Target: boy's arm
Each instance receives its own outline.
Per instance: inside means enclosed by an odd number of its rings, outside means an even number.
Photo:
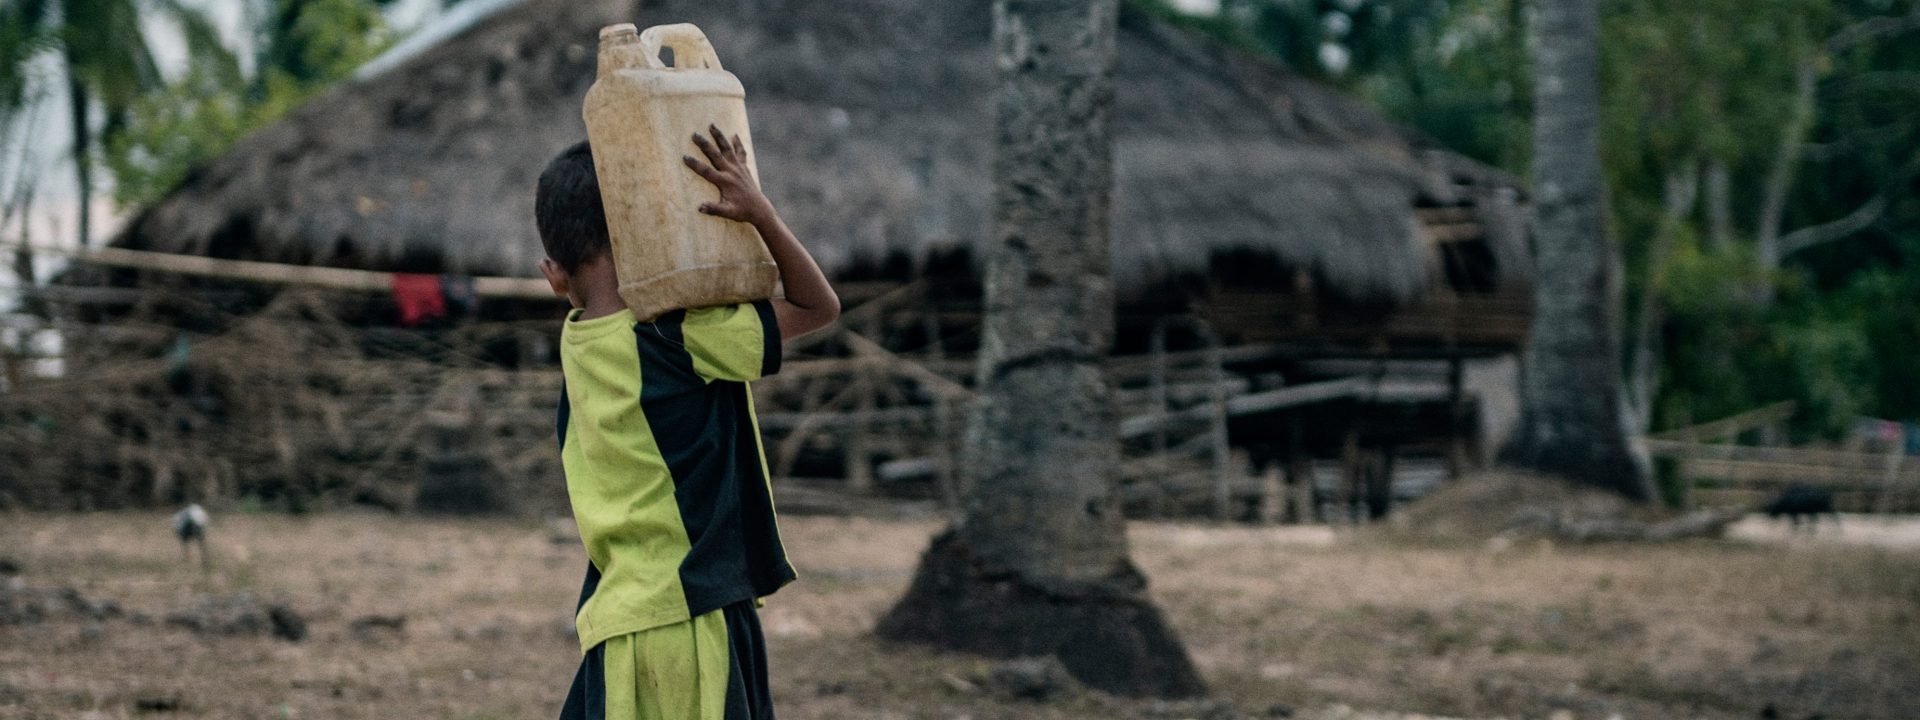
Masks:
[[[710,126],[711,139],[695,133],[693,140],[711,164],[687,155],[684,160],[688,166],[717,187],[721,196],[719,201],[701,204],[699,212],[753,225],[760,235],[778,267],[786,295],[772,301],[782,339],[791,339],[831,324],[838,316],[841,309],[839,299],[815,261],[779,216],[772,204],[759,189],[745,161],[747,152],[738,136],[729,139],[714,126]]]

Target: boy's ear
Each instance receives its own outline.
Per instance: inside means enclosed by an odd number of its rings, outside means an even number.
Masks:
[[[555,296],[571,300],[570,278],[558,264],[550,258],[543,258],[539,265],[543,275],[546,277]]]

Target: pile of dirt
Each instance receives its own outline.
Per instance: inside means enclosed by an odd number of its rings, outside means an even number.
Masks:
[[[199,596],[187,607],[164,617],[166,624],[200,634],[232,636],[269,634],[280,639],[296,642],[307,639],[307,619],[284,603],[259,600],[249,592],[225,596]],[[104,621],[123,620],[136,625],[149,625],[153,619],[144,614],[124,612],[118,601],[88,596],[72,586],[48,587],[31,587],[16,576],[0,579],[0,627],[37,624],[44,622],[85,622],[97,627]]]
[[[0,581],[0,626],[32,624],[45,621],[72,618],[100,620],[118,617],[123,613],[116,601],[89,598],[73,587],[38,588],[27,586],[15,576]]]
[[[1659,541],[1721,535],[1725,527],[1746,513],[1741,509],[1707,509],[1678,514],[1656,505],[1637,505],[1612,492],[1574,485],[1561,479],[1502,468],[1472,474],[1397,511],[1390,526],[1393,534],[1429,540],[1485,540],[1497,537],[1545,537],[1580,542],[1609,541]]]
[[[228,596],[209,596],[198,598],[189,608],[167,615],[167,624],[189,630],[195,633],[232,636],[270,634],[283,640],[298,642],[307,638],[307,623],[305,618],[284,603],[261,601],[249,593],[240,593]]]

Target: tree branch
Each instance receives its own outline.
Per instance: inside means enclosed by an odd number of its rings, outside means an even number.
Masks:
[[[1642,435],[1650,429],[1653,411],[1652,404],[1656,391],[1660,350],[1657,329],[1661,322],[1658,294],[1665,285],[1672,244],[1685,218],[1696,206],[1700,185],[1700,164],[1689,160],[1681,169],[1667,175],[1664,191],[1664,213],[1651,239],[1644,279],[1638,299],[1631,350],[1632,366],[1627,378],[1627,397],[1637,431]]]
[[[1872,198],[1843,217],[1827,222],[1800,228],[1779,238],[1778,245],[1782,258],[1804,249],[1847,237],[1871,226],[1882,216],[1891,202],[1892,192],[1907,185],[1916,173],[1920,173],[1920,153],[1916,153],[1914,157],[1886,179],[1882,189]]]
[[[1883,214],[1888,204],[1888,197],[1882,192],[1846,215],[1836,220],[1800,228],[1779,238],[1780,253],[1783,258],[1810,247],[1846,237],[1869,227]]]
[[[1848,156],[1870,143],[1885,143],[1897,141],[1910,130],[1909,124],[1896,122],[1883,125],[1868,127],[1825,143],[1803,142],[1803,156],[1805,160],[1813,162],[1825,162]]]
[[[1817,69],[1812,59],[1803,59],[1796,68],[1795,92],[1791,110],[1781,132],[1780,143],[1765,181],[1764,198],[1756,228],[1757,260],[1763,272],[1770,272],[1778,268],[1781,253],[1779,241],[1786,204],[1796,169],[1801,159],[1806,135],[1814,122],[1817,85]],[[1771,289],[1765,289],[1762,296],[1770,298]]]
[[[1920,8],[1904,16],[1884,16],[1872,18],[1847,27],[1829,37],[1825,44],[1826,52],[1837,53],[1880,38],[1920,29]]]
[[[1805,155],[1804,139],[1815,118],[1815,98],[1819,73],[1815,57],[1801,59],[1796,72],[1793,106],[1782,131],[1781,142],[1767,177],[1764,197],[1756,232],[1757,259],[1763,271],[1776,270],[1781,258],[1795,250],[1847,235],[1871,224],[1884,208],[1885,199],[1875,198],[1881,207],[1874,208],[1875,200],[1843,219],[1793,232],[1800,244],[1794,245],[1781,235],[1781,225],[1795,169]],[[1902,16],[1881,16],[1862,21],[1836,32],[1822,46],[1826,54],[1835,54],[1874,40],[1920,29],[1920,8]],[[1861,211],[1870,209],[1864,219],[1857,218]],[[1839,233],[1832,237],[1820,227]],[[1770,290],[1765,290],[1762,297],[1770,297]]]

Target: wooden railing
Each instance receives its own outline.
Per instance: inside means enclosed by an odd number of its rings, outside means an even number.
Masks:
[[[1867,452],[1837,449],[1739,445],[1731,442],[1742,433],[1785,423],[1797,408],[1792,402],[1782,402],[1706,423],[1650,435],[1643,441],[1650,456],[1677,461],[1679,471],[1696,489],[1740,491],[1750,496],[1772,493],[1794,483],[1824,487],[1843,497],[1852,508],[1879,511],[1920,509],[1920,458],[1906,456],[1900,446],[1888,452]]]

